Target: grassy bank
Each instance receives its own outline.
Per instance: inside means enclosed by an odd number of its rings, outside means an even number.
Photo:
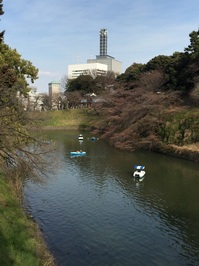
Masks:
[[[81,127],[86,129],[89,124],[90,119],[91,121],[91,114],[89,113],[89,109],[83,108],[85,109],[76,109],[62,110],[58,110],[43,112],[34,112],[30,113],[30,117],[36,121],[38,121],[38,126],[42,128],[43,129],[49,129],[54,128],[58,129],[65,128],[77,128]]]
[[[49,253],[42,238],[41,234],[37,225],[30,219],[25,215],[24,211],[21,206],[20,201],[12,188],[12,185],[5,178],[1,173],[0,175],[0,265],[5,266],[14,266],[51,266],[55,265],[53,258]]]

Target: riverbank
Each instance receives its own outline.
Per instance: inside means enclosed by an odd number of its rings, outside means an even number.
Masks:
[[[93,128],[97,129],[103,127],[103,118],[97,116],[89,109],[71,109],[69,110],[51,111],[45,112],[33,113],[30,115],[34,117],[34,120],[39,120],[38,125],[42,130],[65,129],[71,129],[92,130]],[[171,144],[167,145],[162,143],[164,145],[155,145],[152,150],[156,152],[162,153],[180,158],[194,161],[199,163],[199,143],[195,143],[184,145],[180,145],[182,146]],[[131,150],[131,147],[125,147],[129,150]],[[146,149],[149,149],[148,145],[146,145]],[[96,130],[99,132],[100,134],[100,130]],[[119,139],[117,143],[120,141]]]
[[[199,143],[194,143],[196,144],[193,144],[181,146],[173,145],[175,144],[166,145],[154,148],[153,151],[156,152],[179,158],[196,162],[198,163],[199,161]]]
[[[23,209],[21,203],[12,186],[8,179],[7,180],[1,172],[0,177],[0,242],[0,265],[5,266],[15,265],[18,266],[55,266],[54,258],[53,257],[48,250],[45,243],[41,232],[37,225],[33,220],[28,218]]]
[[[197,162],[199,162],[199,143],[194,143],[196,144],[185,145],[180,147],[176,145],[171,145],[171,148],[173,148],[174,153],[171,153],[171,155],[179,157],[185,159],[191,160]]]
[[[60,129],[70,128],[71,129],[77,129],[80,127],[83,129],[87,129],[88,126],[91,119],[91,116],[87,109],[85,108],[83,109],[75,109],[47,111],[45,112],[33,112],[29,114],[31,119],[36,122],[37,127],[43,130]]]
[[[46,247],[44,239],[40,230],[33,220],[28,218],[24,212],[19,199],[12,189],[12,187],[8,180],[0,174],[0,240],[0,265],[9,266],[9,265],[26,266],[54,266],[55,264],[53,257]],[[69,109],[71,110],[58,111],[40,112],[30,113],[30,118],[35,121],[38,121],[36,128],[43,130],[66,129],[78,129],[85,130],[100,129],[103,123],[103,118],[96,115],[88,109]],[[154,151],[181,158],[194,161],[199,163],[199,143],[193,143],[188,145],[180,146],[172,144],[168,145],[158,145]]]

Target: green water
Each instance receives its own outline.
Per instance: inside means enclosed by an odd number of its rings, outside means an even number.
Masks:
[[[82,266],[95,265],[117,265],[122,266],[129,265],[166,265],[181,265],[199,265],[199,164],[184,160],[149,152],[137,152],[131,153],[119,151],[100,140],[90,141],[91,134],[72,130],[66,131],[61,131],[54,131],[44,132],[44,138],[51,140],[55,148],[54,155],[58,163],[55,173],[51,175],[47,184],[39,186],[28,182],[25,191],[25,198],[34,218],[40,226],[45,236],[49,247],[55,256],[58,265],[78,265]],[[137,164],[146,165],[146,175],[142,183],[132,177],[133,167]],[[75,151],[79,149],[87,152],[86,156],[71,158],[70,151]],[[80,132],[85,136],[81,144],[77,137]]]

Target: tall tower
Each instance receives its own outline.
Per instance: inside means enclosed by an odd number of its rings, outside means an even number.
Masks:
[[[100,56],[107,56],[107,36],[108,38],[107,33],[107,29],[101,29],[100,32]]]

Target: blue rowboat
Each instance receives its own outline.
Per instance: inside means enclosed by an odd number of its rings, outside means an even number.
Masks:
[[[82,151],[73,151],[75,152],[70,152],[70,155],[73,156],[81,156],[86,155],[86,152]]]

